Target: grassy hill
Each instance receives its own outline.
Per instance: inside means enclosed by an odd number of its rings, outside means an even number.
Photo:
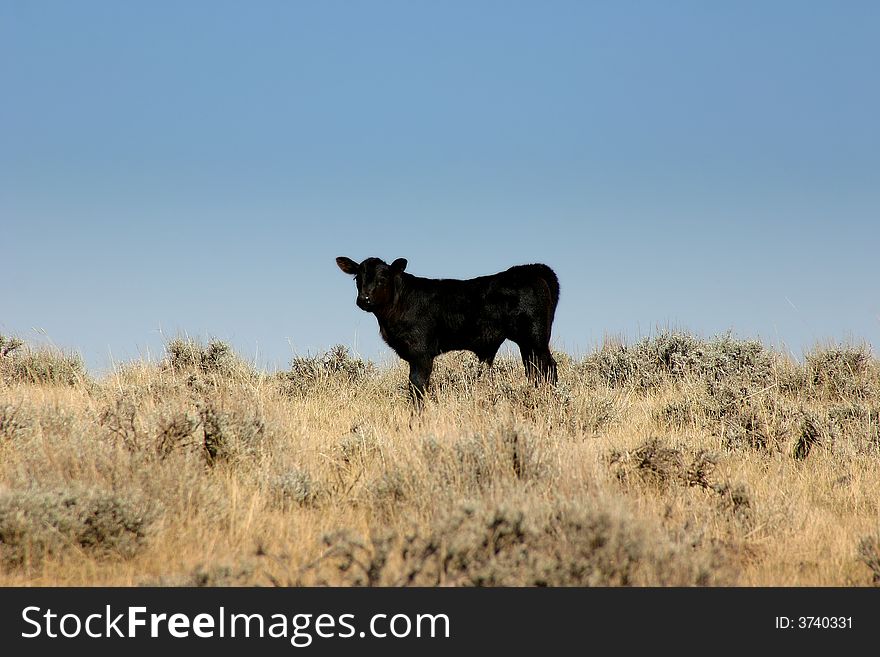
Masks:
[[[293,361],[289,370],[272,374],[256,371],[220,342],[170,341],[162,362],[132,362],[95,381],[75,356],[28,347],[11,338],[0,339],[0,585],[313,585],[812,585],[867,586],[880,582],[880,365],[866,345],[830,345],[816,349],[799,364],[753,341],[724,336],[707,340],[680,333],[664,333],[631,345],[610,344],[577,360],[558,352],[560,382],[557,388],[529,386],[517,361],[501,359],[487,372],[467,353],[438,358],[430,400],[422,414],[414,417],[407,399],[405,366],[379,367],[351,356],[344,348]]]

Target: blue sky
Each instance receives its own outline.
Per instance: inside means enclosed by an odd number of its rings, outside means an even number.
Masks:
[[[1,0],[0,16],[0,332],[76,350],[96,372],[117,361],[162,353],[163,336],[219,337],[265,368],[286,368],[290,358],[343,343],[368,357],[391,360],[372,317],[356,308],[354,283],[334,266],[335,256],[407,258],[413,275],[465,278],[527,262],[544,261],[558,272],[562,289],[552,345],[576,354],[594,349],[607,334],[631,340],[669,326],[707,336],[727,330],[801,353],[818,342],[852,340],[880,344],[880,120],[880,3],[872,2],[267,2],[61,2]]]

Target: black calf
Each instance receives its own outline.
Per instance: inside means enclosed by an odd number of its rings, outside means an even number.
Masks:
[[[559,296],[558,278],[548,266],[541,264],[519,265],[495,274],[466,280],[420,278],[404,272],[408,261],[401,258],[389,264],[374,256],[358,264],[345,256],[335,259],[342,272],[355,275],[358,291],[357,306],[376,315],[383,340],[402,358],[410,364],[411,395],[418,405],[427,390],[435,356],[453,350],[471,350],[483,362],[491,365],[503,341],[508,338],[519,346],[527,377],[534,381],[545,380],[555,384],[557,379],[556,365],[549,348],[551,329]]]

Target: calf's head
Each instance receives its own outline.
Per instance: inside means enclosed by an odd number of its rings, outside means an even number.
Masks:
[[[389,265],[380,259],[374,257],[368,258],[359,264],[346,257],[338,257],[335,262],[343,272],[355,276],[358,293],[356,304],[363,310],[369,313],[392,304],[396,281],[407,265],[407,260],[402,258],[397,259]]]

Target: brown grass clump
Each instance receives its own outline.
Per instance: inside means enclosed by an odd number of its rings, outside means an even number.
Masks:
[[[410,410],[405,365],[376,366],[341,348],[293,360],[289,369],[277,374],[260,373],[220,341],[170,340],[161,362],[131,362],[94,381],[81,368],[68,377],[57,351],[39,351],[42,370],[29,363],[27,346],[6,337],[0,343],[0,585],[360,585],[547,586],[876,585],[878,569],[876,526],[880,488],[876,465],[880,450],[880,369],[868,347],[831,346],[812,351],[801,364],[752,341],[723,336],[707,340],[681,333],[666,333],[634,343],[607,346],[578,360],[558,353],[559,383],[556,388],[529,384],[517,359],[501,357],[490,370],[466,353],[439,357],[434,385],[421,413]]]
[[[45,385],[66,385],[71,386],[85,384],[89,382],[82,359],[78,355],[68,354],[54,347],[37,348],[25,345],[23,341],[17,338],[11,338],[0,335],[0,382],[10,385],[24,383]]]

